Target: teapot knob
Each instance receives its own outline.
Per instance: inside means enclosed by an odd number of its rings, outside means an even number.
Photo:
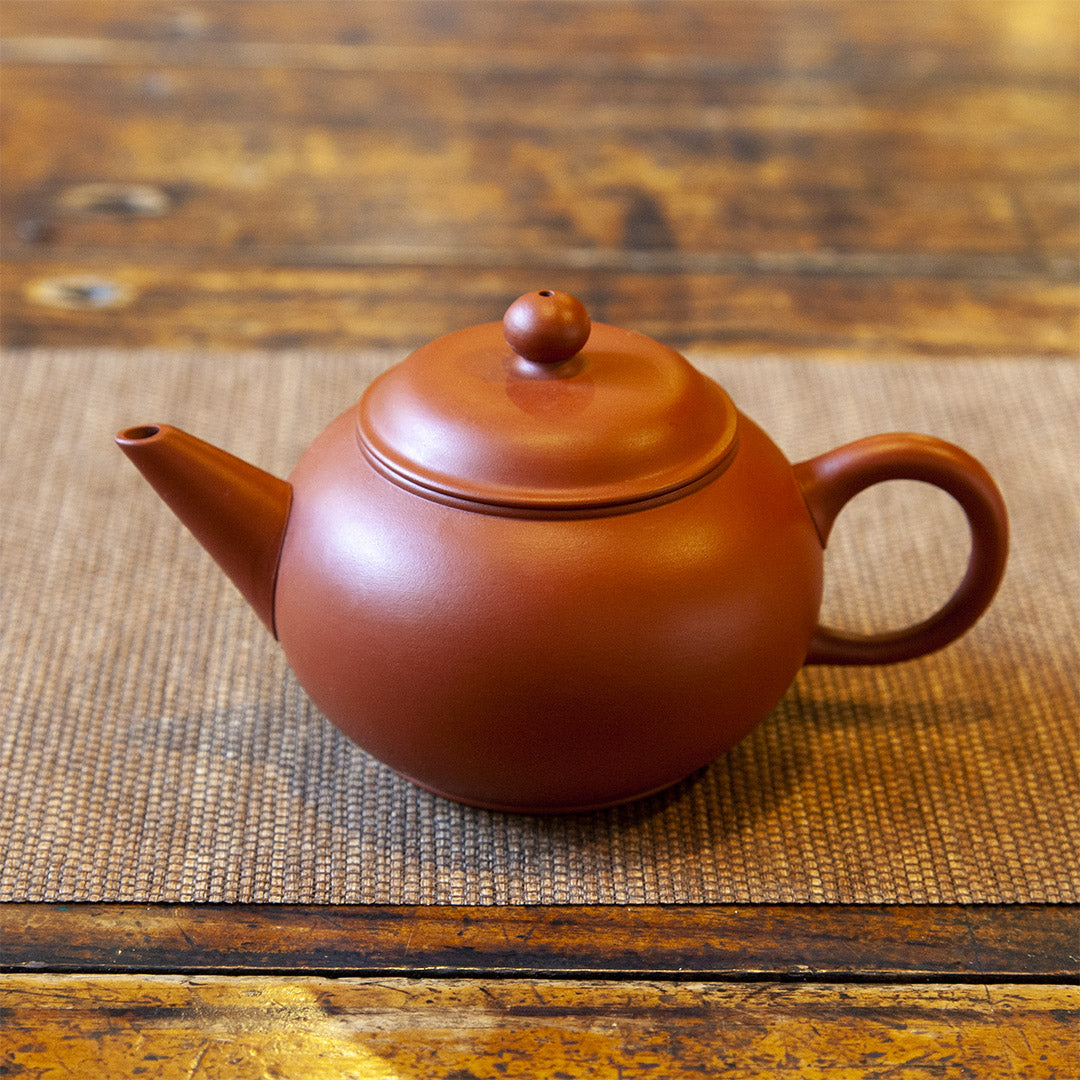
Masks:
[[[577,354],[587,341],[591,330],[591,321],[583,304],[573,296],[552,290],[542,290],[525,294],[516,300],[506,311],[503,321],[504,335],[509,345],[522,357],[535,363],[552,365],[562,363]]]

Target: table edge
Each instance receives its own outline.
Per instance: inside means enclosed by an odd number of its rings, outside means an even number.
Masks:
[[[240,904],[0,903],[0,970],[11,972],[101,973],[262,974],[282,973],[363,976],[724,979],[735,980],[1051,982],[1080,981],[1080,904],[944,905],[596,905],[494,906]]]

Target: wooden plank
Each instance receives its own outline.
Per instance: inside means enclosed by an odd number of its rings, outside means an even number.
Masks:
[[[3,1069],[7,1075],[142,1077],[152,1080],[286,1076],[293,1080],[333,1076],[388,1080],[435,1076],[466,1080],[543,1076],[593,1078],[724,1076],[738,1080],[781,1077],[850,1079],[867,1077],[942,1080],[978,1077],[1074,1080],[1080,1068],[1077,1034],[1080,991],[1068,986],[848,986],[680,984],[589,982],[368,980],[297,977],[55,976],[17,975],[0,983],[6,1023]]]
[[[449,260],[439,265],[436,252],[410,266],[397,251],[397,262],[359,267],[223,266],[211,259],[195,265],[135,259],[112,260],[91,255],[77,262],[45,261],[0,266],[0,336],[5,346],[234,348],[412,348],[448,331],[499,318],[514,297],[537,287],[559,288],[582,298],[594,318],[648,334],[676,348],[718,348],[739,356],[772,353],[824,358],[1014,356],[1076,357],[1080,326],[1080,291],[1072,282],[897,277],[851,272],[700,273],[624,268],[616,258],[584,269],[524,252],[474,252],[485,265]]]
[[[802,5],[797,19],[782,5],[678,5],[677,11],[621,5],[539,5],[531,11],[565,37],[528,62],[507,46],[520,21],[502,6],[456,5],[465,24],[436,17],[450,5],[401,7],[418,41],[433,32],[462,63],[370,67],[358,56],[335,67],[291,66],[288,56],[259,52],[248,71],[241,46],[254,34],[348,36],[348,27],[371,16],[375,38],[396,37],[388,10],[377,4],[319,6],[301,27],[282,4],[191,5],[178,12],[161,5],[54,5],[16,5],[4,69],[5,248],[27,238],[56,247],[217,248],[319,244],[529,249],[675,249],[688,253],[853,250],[1074,257],[1078,236],[1075,172],[1080,109],[1073,71],[1053,58],[1076,53],[1065,7],[1029,3],[998,24],[986,5],[955,9],[976,23],[881,18],[906,5],[893,3],[866,20],[857,5]],[[751,34],[757,74],[671,65],[644,78],[635,58],[710,40],[701,23],[727,44],[733,26]],[[166,196],[165,213],[112,215],[77,197],[85,184],[134,181],[158,185]],[[800,73],[799,50],[785,44],[783,67],[769,62],[778,18],[796,43],[812,31],[829,92]],[[139,40],[175,46],[181,14],[224,52],[207,71],[207,41],[180,57],[139,54]],[[69,47],[33,62],[34,21],[70,27]],[[81,31],[118,34],[90,71],[79,68]],[[914,79],[884,62],[918,47],[931,61]],[[1004,80],[993,64],[1025,61],[1044,56],[1042,73]],[[957,83],[957,66],[943,59],[952,46],[970,54],[971,79]],[[857,77],[859,42],[873,40],[875,62]],[[602,48],[623,71],[592,62]],[[987,19],[997,27],[980,37],[971,27]],[[570,57],[572,72],[555,70]]]
[[[777,978],[828,980],[1071,981],[1080,974],[1080,907],[1049,905],[923,906],[851,905],[477,907],[79,904],[74,905],[0,904],[1,965],[12,970],[68,972],[257,972],[282,971],[355,974],[597,976],[747,979]]]
[[[1075,185],[1080,109],[1074,89],[947,88],[915,110],[901,97],[870,99],[853,91],[822,97],[786,82],[766,87],[680,79],[647,98],[636,80],[536,77],[498,80],[420,73],[409,75],[141,68],[128,63],[87,72],[71,65],[41,69],[7,66],[0,72],[4,101],[5,197],[0,214],[7,257],[32,258],[36,249],[231,251],[251,261],[262,248],[330,245],[428,247],[461,250],[676,251],[687,254],[854,251],[1027,259],[1029,272],[1044,273],[1053,257],[1075,261],[1080,225]],[[161,195],[153,213],[94,197],[102,184],[153,185]]]
[[[259,178],[250,157],[273,147],[268,171],[309,164],[315,178],[376,165],[357,155],[437,154],[444,165],[461,163],[465,155],[450,144],[475,139],[475,162],[519,169],[523,163],[514,138],[530,142],[535,156],[558,154],[585,162],[591,154],[613,184],[625,180],[614,157],[627,142],[651,151],[659,179],[693,183],[707,166],[709,181],[767,184],[773,189],[791,173],[809,187],[875,178],[885,190],[891,181],[949,181],[959,188],[990,179],[1065,183],[1074,178],[1077,94],[1072,86],[1037,88],[994,85],[927,90],[919,109],[895,95],[841,87],[824,99],[813,87],[787,78],[761,84],[680,76],[642,82],[630,75],[600,77],[589,71],[561,80],[546,72],[494,76],[431,72],[398,73],[334,72],[282,69],[214,70],[128,62],[83,71],[74,65],[25,66],[7,60],[3,72],[5,127],[14,134],[40,123],[73,139],[73,145],[24,146],[34,161],[56,160],[91,167],[96,146],[99,168],[145,144],[154,168],[214,170],[216,179],[247,190]],[[180,122],[206,142],[204,146],[172,143]],[[297,132],[314,131],[324,143],[305,148]],[[584,175],[551,171],[564,186],[580,182]],[[39,171],[18,160],[10,165],[20,174]],[[228,171],[238,158],[248,167],[236,176]],[[216,168],[209,151],[227,156]],[[64,108],[66,98],[78,103],[74,111]]]
[[[749,0],[665,0],[587,3],[570,0],[507,4],[499,0],[448,3],[443,0],[371,0],[348,4],[333,0],[306,0],[303,20],[276,0],[188,0],[183,5],[163,4],[158,0],[53,0],[5,0],[3,29],[8,40],[39,39],[42,51],[67,49],[86,62],[94,62],[104,43],[151,44],[202,64],[235,63],[238,55],[251,63],[279,63],[286,54],[305,64],[399,66],[410,58],[430,72],[439,62],[487,64],[509,54],[520,67],[523,56],[576,69],[571,57],[583,54],[652,72],[687,68],[730,71],[743,77],[764,70],[893,83],[900,77],[923,83],[929,78],[1000,80],[1011,77],[1075,79],[1077,31],[1074,0],[896,0],[884,5],[875,0],[786,0],[782,5]],[[278,50],[236,50],[244,44],[278,45]]]

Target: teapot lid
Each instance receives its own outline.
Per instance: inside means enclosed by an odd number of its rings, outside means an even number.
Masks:
[[[392,479],[432,496],[483,504],[490,508],[584,511],[615,507],[672,494],[723,467],[735,452],[737,411],[727,394],[676,352],[640,334],[591,321],[582,303],[567,294],[545,290],[526,294],[510,306],[502,323],[489,323],[445,335],[420,348],[373,382],[358,405],[358,434],[362,449]]]

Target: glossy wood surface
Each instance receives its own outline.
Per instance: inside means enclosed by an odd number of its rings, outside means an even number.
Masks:
[[[9,347],[410,348],[448,330],[499,317],[513,297],[542,285],[581,295],[595,319],[635,328],[672,345],[815,358],[1027,356],[1033,360],[1078,356],[1080,54],[1077,0],[673,0],[669,2],[236,0],[4,0],[1,11],[0,342]],[[1051,906],[452,909],[7,905],[0,908],[5,1020],[0,1032],[0,1071],[27,1077],[672,1077],[1074,1077],[1078,1075],[1077,909]]]
[[[718,1077],[852,1080],[864,1076],[949,1080],[972,1077],[1073,1078],[1080,1064],[1071,1017],[1080,1003],[1080,987],[867,985],[836,988],[816,985],[522,980],[334,979],[295,977],[75,976],[65,980],[19,974],[6,983],[7,1039],[16,1044],[23,1076],[137,1076],[168,1080],[280,1077],[299,1080],[345,1077],[369,1080],[540,1078]]]

